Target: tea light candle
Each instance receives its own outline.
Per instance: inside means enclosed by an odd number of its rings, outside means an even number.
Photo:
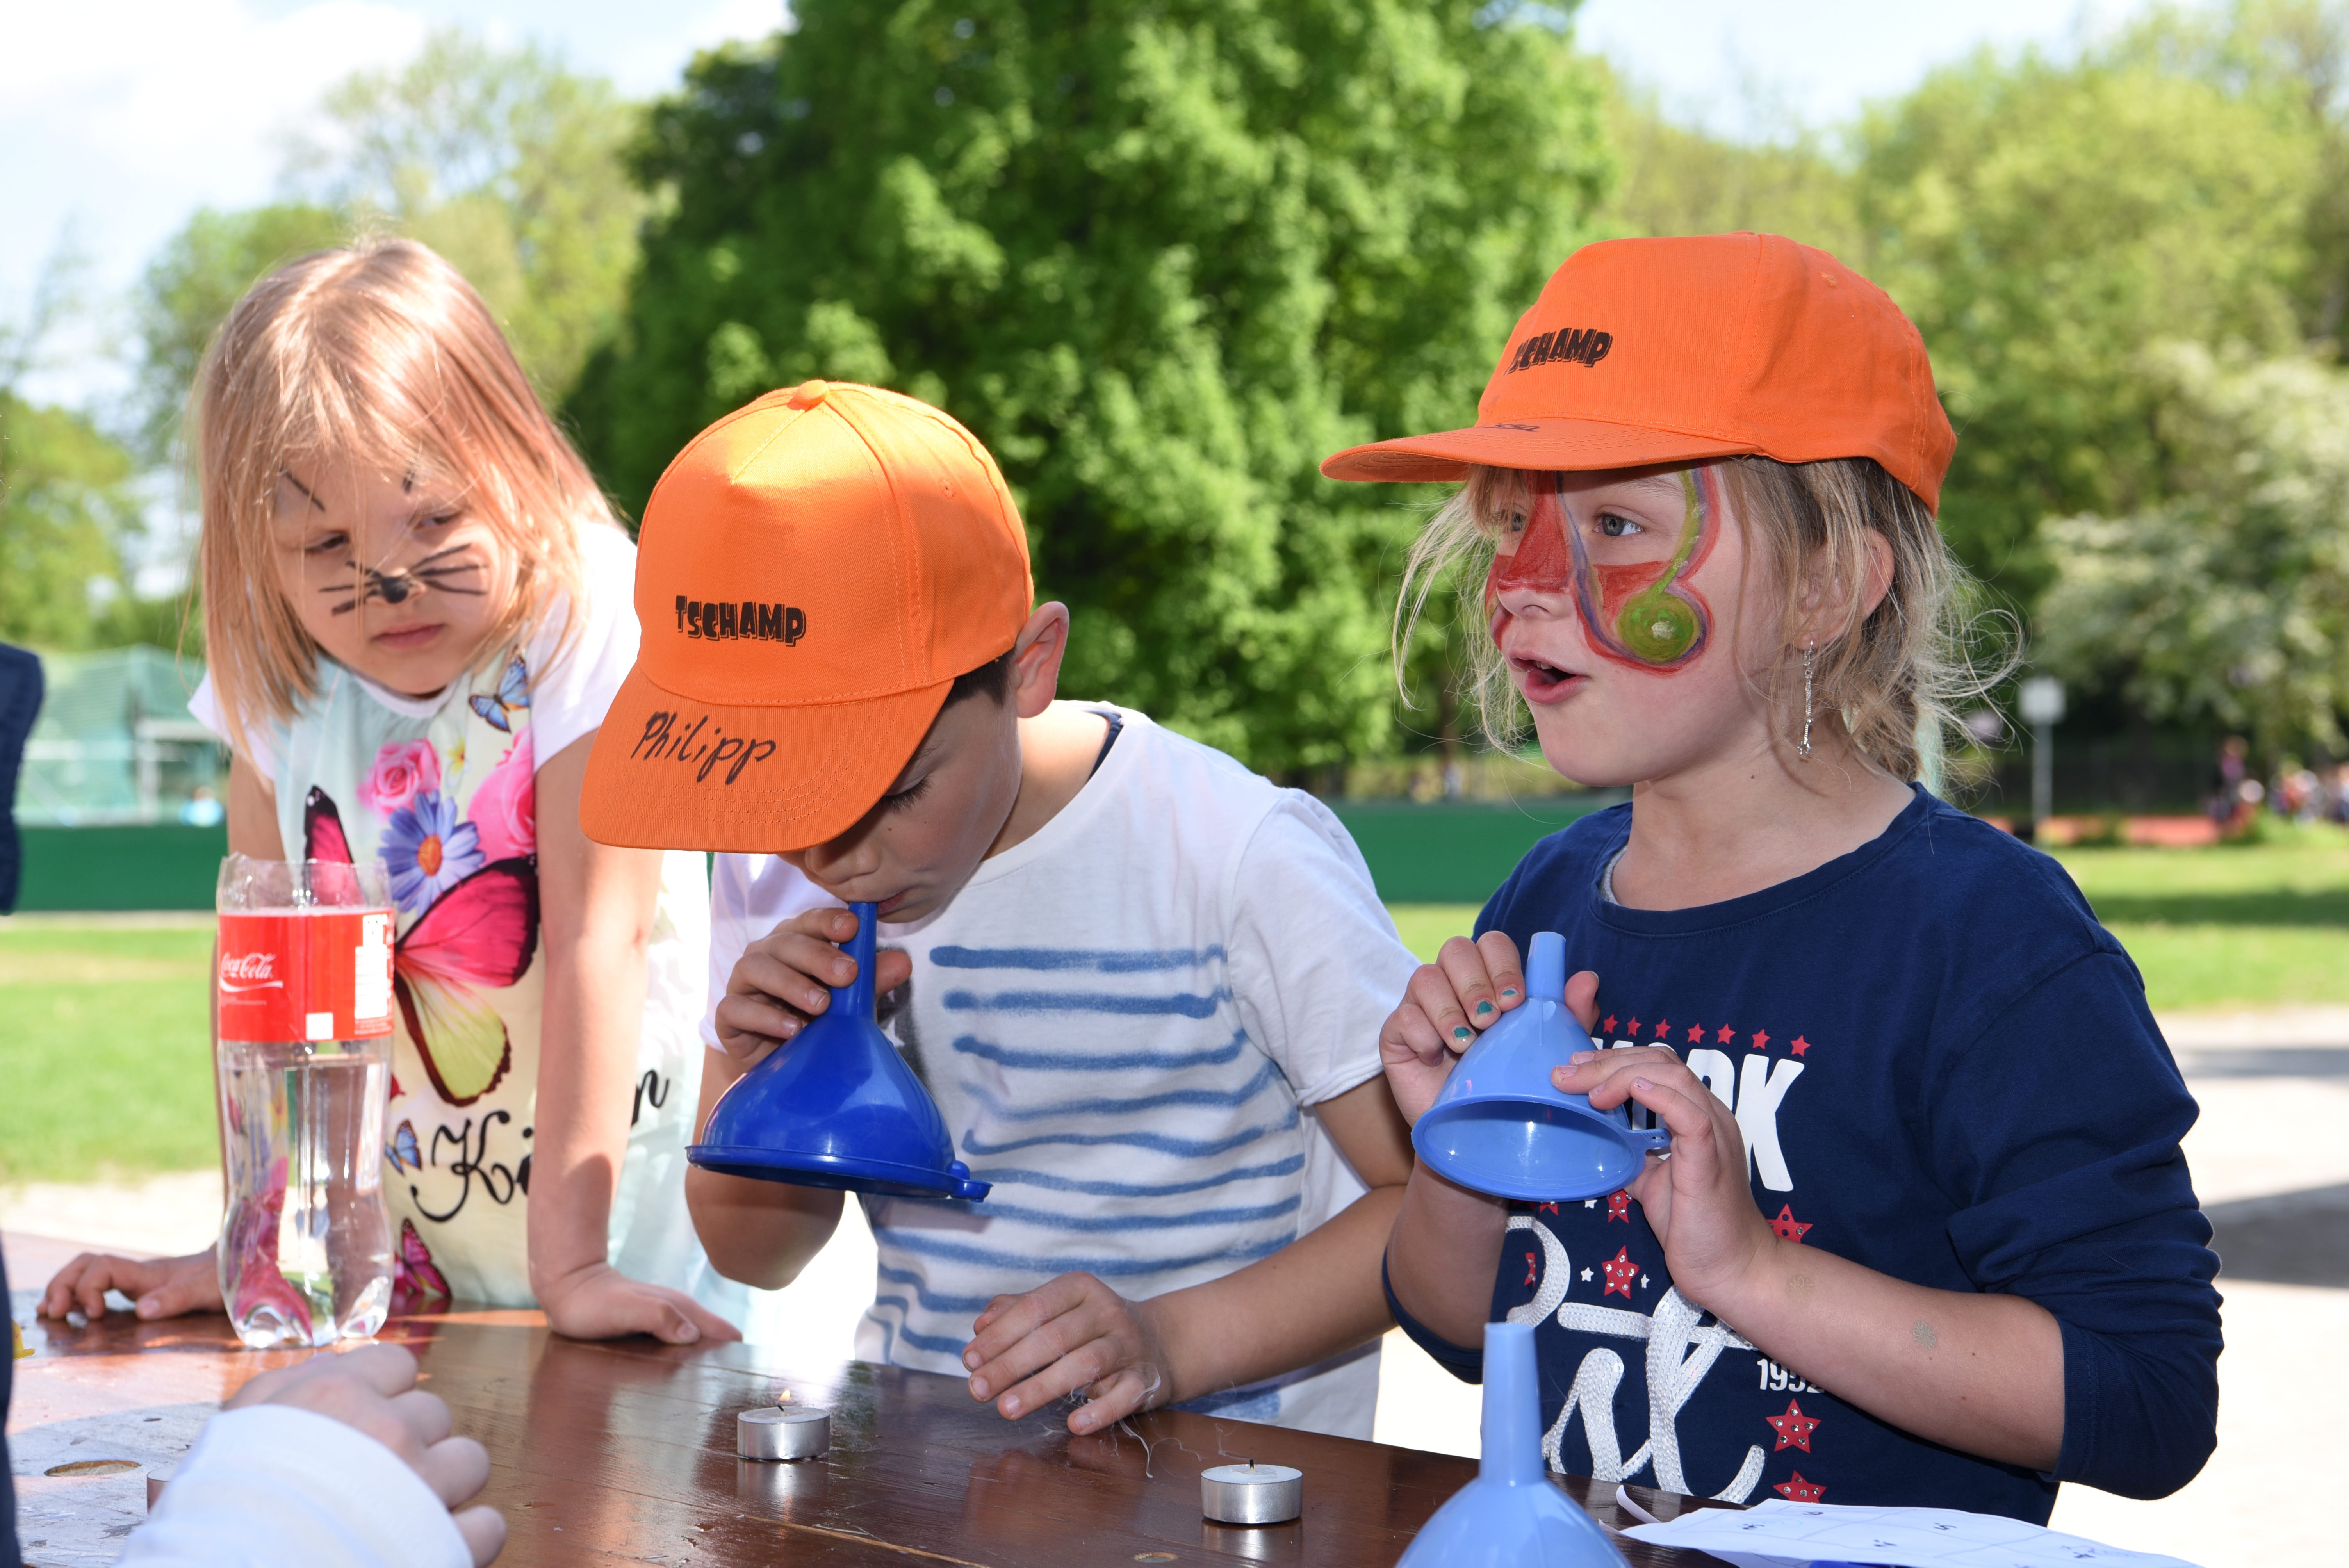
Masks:
[[[738,1454],[743,1459],[761,1460],[795,1460],[820,1457],[829,1450],[829,1415],[824,1411],[805,1408],[762,1407],[741,1412],[737,1420]]]
[[[1206,1469],[1201,1476],[1203,1514],[1209,1520],[1226,1524],[1271,1524],[1294,1521],[1301,1515],[1302,1471],[1284,1466],[1251,1462]]]

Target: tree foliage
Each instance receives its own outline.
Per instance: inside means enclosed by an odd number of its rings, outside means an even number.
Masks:
[[[2006,63],[1986,54],[1934,75],[1916,92],[1866,121],[1857,180],[1868,248],[1863,265],[1920,325],[1960,441],[1942,510],[1945,531],[1974,568],[2025,599],[2046,579],[2034,530],[2044,515],[2129,510],[2160,496],[2167,483],[2153,422],[2155,388],[2138,373],[2144,349],[2160,340],[2240,341],[2273,353],[2298,344],[2297,291],[2308,270],[2304,217],[2318,183],[2316,139],[2275,95],[2218,82],[2125,51],[2062,67],[2031,54]]]
[[[567,391],[594,344],[612,331],[635,260],[636,232],[647,204],[626,173],[623,154],[640,127],[641,112],[604,79],[575,73],[538,46],[500,48],[460,27],[435,30],[415,60],[398,69],[357,73],[332,88],[323,102],[328,134],[296,142],[291,169],[319,195],[365,222],[374,218],[442,252],[488,300],[533,377],[553,396]]]
[[[134,303],[140,348],[138,397],[140,441],[150,462],[166,455],[202,355],[227,312],[253,283],[294,256],[379,229],[412,236],[442,252],[484,297],[542,391],[558,399],[571,386],[594,343],[612,333],[618,317],[647,200],[630,178],[622,154],[641,126],[641,109],[618,98],[608,81],[577,75],[533,46],[502,50],[457,28],[435,32],[417,58],[399,69],[357,73],[330,88],[323,101],[324,133],[296,140],[288,155],[288,182],[307,199],[235,211],[198,211],[152,259]]]
[[[1859,232],[1856,181],[1837,138],[1812,127],[1792,125],[1774,138],[1735,142],[1677,122],[1663,111],[1652,91],[1618,81],[1607,124],[1619,160],[1620,176],[1606,216],[1624,232],[1640,235],[1696,235],[1748,231],[1781,233],[1857,264],[1866,249]]]
[[[145,456],[152,462],[166,459],[202,358],[218,325],[251,284],[295,255],[341,242],[350,229],[347,217],[325,207],[296,202],[228,212],[202,208],[150,261],[134,302],[142,352],[138,378],[139,434]]]
[[[143,526],[131,486],[131,455],[84,414],[33,402],[20,389],[41,366],[51,336],[87,305],[72,287],[84,262],[68,249],[61,249],[45,267],[26,316],[0,323],[0,640],[57,648],[87,647],[140,618],[129,598],[122,545]]]
[[[944,407],[971,426],[1002,462],[1030,529],[1040,588],[1076,611],[1065,689],[1133,703],[1266,769],[1324,767],[1387,744],[1384,573],[1416,518],[1391,488],[1339,486],[1318,478],[1318,459],[1355,440],[1469,422],[1497,343],[1584,228],[1609,177],[1597,121],[1600,83],[1552,31],[1479,24],[1472,4],[999,1],[874,5],[805,0],[793,36],[702,57],[679,95],[657,108],[640,168],[671,200],[649,231],[624,336],[591,366],[571,407],[605,480],[638,506],[670,456],[704,423],[768,387],[818,375],[891,385]]]
[[[101,643],[128,587],[120,543],[141,528],[139,511],[129,486],[133,468],[129,451],[104,435],[87,417],[67,409],[35,405],[0,386],[0,640],[61,649]]]
[[[2177,485],[2170,497],[2123,517],[2076,516],[2046,525],[2057,576],[2041,608],[2041,654],[2047,665],[2087,685],[2118,682],[2126,696],[2154,720],[2206,719],[2249,731],[2264,758],[2298,744],[2341,753],[2349,703],[2349,374],[2310,356],[2221,358],[2195,345],[2175,345],[2149,356],[2143,370],[2163,398],[2156,431],[2168,450]]]

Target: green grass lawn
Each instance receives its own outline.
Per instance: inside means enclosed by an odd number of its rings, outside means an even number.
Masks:
[[[2153,1007],[2166,1009],[2349,1002],[2349,835],[2311,834],[2305,842],[2190,850],[2086,849],[2061,851],[2059,859],[2138,965]],[[1470,932],[1477,909],[1473,905],[1405,904],[1392,908],[1404,943],[1430,961],[1445,938]]]
[[[217,1159],[205,1017],[210,933],[206,925],[172,929],[16,922],[0,924],[0,1182],[89,1178],[208,1167]],[[2066,850],[2060,858],[2143,969],[2153,1006],[2163,1008],[2349,1002],[2349,835],[2286,845],[2177,851],[2128,849]],[[1446,937],[1469,932],[1477,909],[1470,904],[1398,904],[1392,909],[1405,944],[1429,959]]]
[[[208,1167],[217,1159],[207,1020],[210,929],[152,929],[11,923],[0,928],[0,1181],[83,1180]]]
[[[2088,849],[2062,851],[2059,858],[2140,968],[2156,1008],[2349,1002],[2349,835],[2311,835],[2307,842],[2194,850]]]

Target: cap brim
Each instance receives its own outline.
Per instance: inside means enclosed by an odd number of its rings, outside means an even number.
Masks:
[[[849,830],[873,808],[910,759],[943,707],[953,680],[884,696],[838,704],[734,707],[700,702],[662,690],[637,666],[629,673],[595,739],[583,786],[579,820],[587,838],[611,846],[770,854],[826,842]]]
[[[1718,437],[1588,419],[1557,418],[1493,424],[1393,439],[1350,449],[1323,460],[1319,470],[1331,480],[1387,482],[1459,480],[1473,465],[1557,471],[1583,471],[1702,460],[1758,452],[1755,443]]]

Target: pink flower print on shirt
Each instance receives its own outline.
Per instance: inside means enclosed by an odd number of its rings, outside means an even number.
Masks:
[[[534,853],[534,763],[530,732],[526,729],[478,788],[469,802],[469,816],[478,833],[479,846],[485,859],[492,862]]]
[[[440,758],[429,740],[388,742],[380,748],[373,768],[358,786],[358,798],[365,806],[383,818],[408,805],[418,792],[440,789],[442,774]]]

